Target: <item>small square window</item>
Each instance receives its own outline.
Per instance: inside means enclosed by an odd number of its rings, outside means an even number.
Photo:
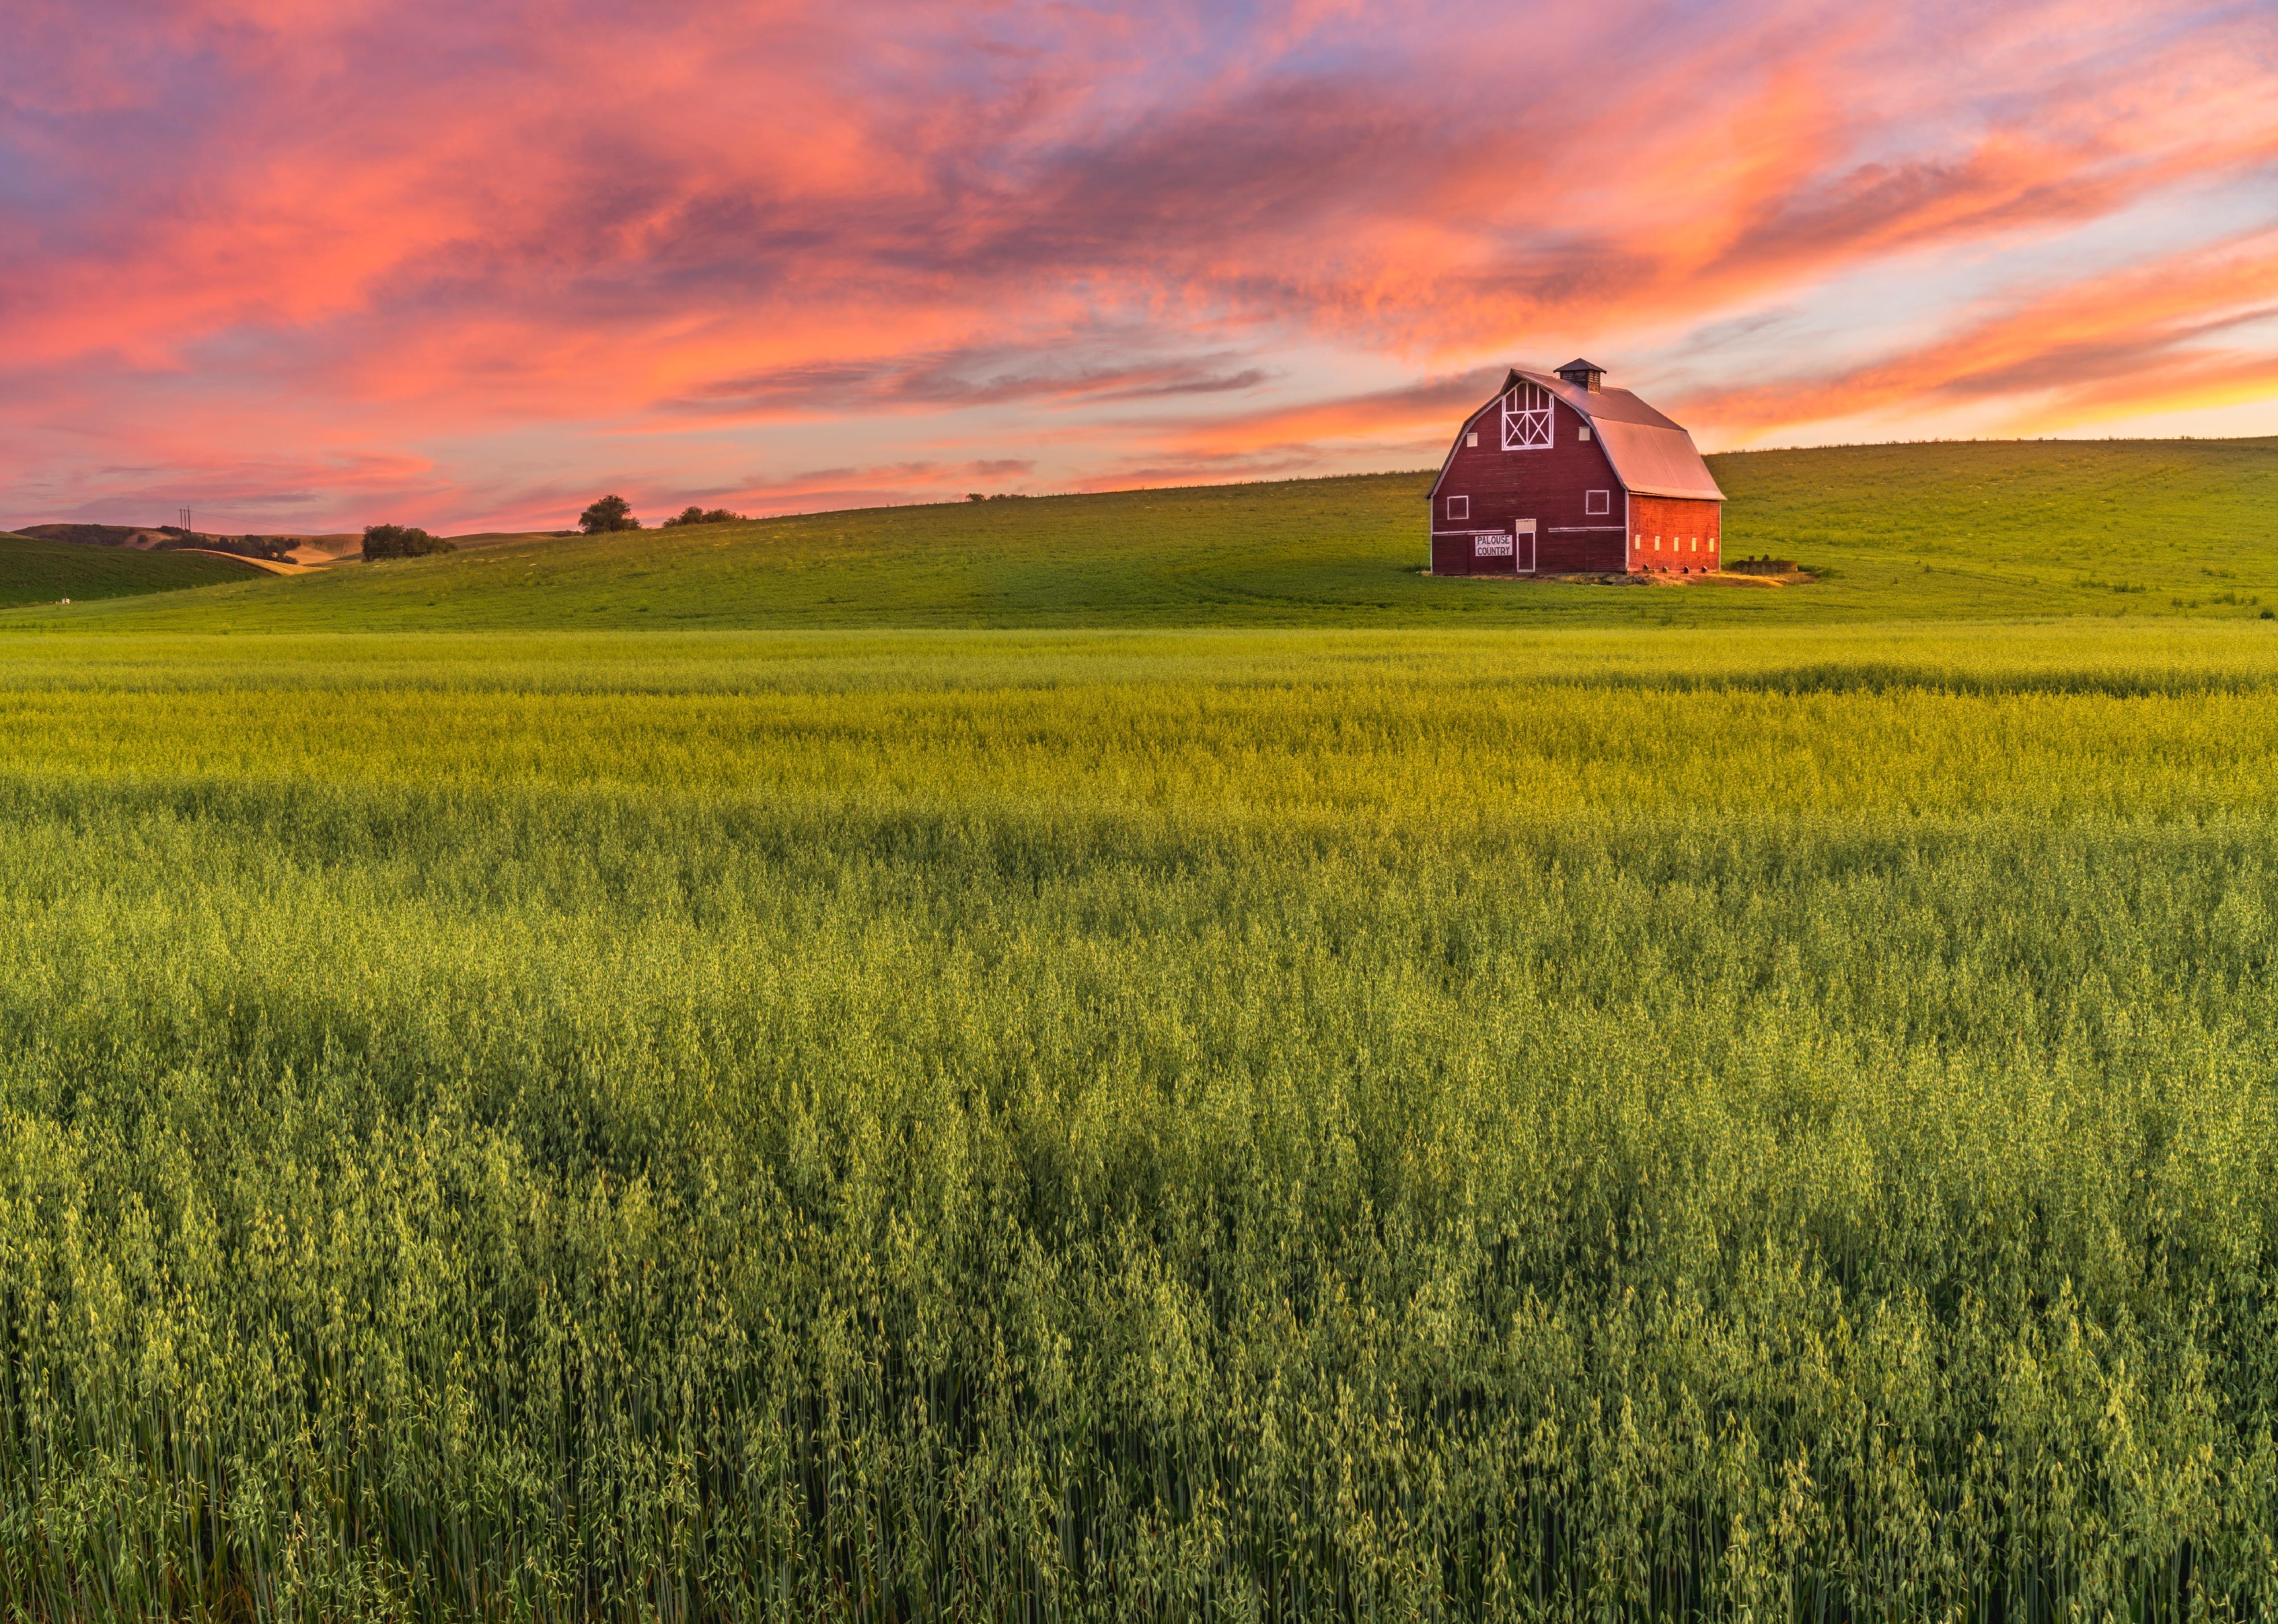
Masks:
[[[1465,447],[1472,448],[1476,448],[1479,443],[1479,436],[1476,431],[1466,432],[1464,439]]]
[[[1586,493],[1586,516],[1604,516],[1609,514],[1610,492],[1606,490],[1592,490]]]
[[[1592,430],[1587,426],[1582,426],[1578,431],[1579,440],[1586,442],[1592,439]]]
[[[1466,520],[1470,517],[1468,495],[1451,495],[1446,499],[1446,517],[1451,520]]]

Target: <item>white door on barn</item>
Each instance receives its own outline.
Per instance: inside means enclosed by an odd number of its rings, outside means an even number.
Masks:
[[[1514,522],[1514,571],[1520,574],[1533,573],[1536,568],[1536,519],[1522,518]]]

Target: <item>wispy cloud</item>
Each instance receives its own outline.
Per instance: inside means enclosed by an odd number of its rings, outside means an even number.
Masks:
[[[831,363],[796,365],[702,382],[685,395],[660,403],[665,412],[754,417],[835,415],[856,410],[916,411],[1031,402],[1083,402],[1143,401],[1237,393],[1254,389],[1270,376],[1263,368],[1225,355],[1152,360],[1138,355],[1118,360],[1096,341],[1078,351],[1069,340],[1059,346],[1028,349],[964,349],[902,362]]]

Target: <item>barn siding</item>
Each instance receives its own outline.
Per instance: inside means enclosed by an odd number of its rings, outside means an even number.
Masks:
[[[1552,446],[1545,450],[1502,451],[1499,399],[1466,426],[1480,437],[1478,448],[1457,445],[1432,502],[1433,568],[1435,574],[1512,573],[1510,560],[1470,558],[1469,542],[1441,532],[1460,529],[1511,529],[1515,519],[1536,519],[1536,572],[1617,571],[1624,569],[1623,490],[1597,439],[1582,440],[1579,431],[1589,425],[1571,406],[1555,399]],[[1469,519],[1449,519],[1446,512],[1446,497],[1463,494],[1472,499]],[[1586,493],[1593,488],[1609,492],[1609,514],[1587,514]]]
[[[1721,504],[1707,501],[1634,496],[1630,503],[1630,563],[1632,569],[1701,571],[1720,569],[1722,563]]]

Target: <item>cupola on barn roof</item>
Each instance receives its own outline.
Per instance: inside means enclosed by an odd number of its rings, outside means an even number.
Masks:
[[[1594,392],[1599,389],[1604,372],[1604,369],[1585,359],[1577,358],[1557,369],[1558,376],[1569,382]]]

